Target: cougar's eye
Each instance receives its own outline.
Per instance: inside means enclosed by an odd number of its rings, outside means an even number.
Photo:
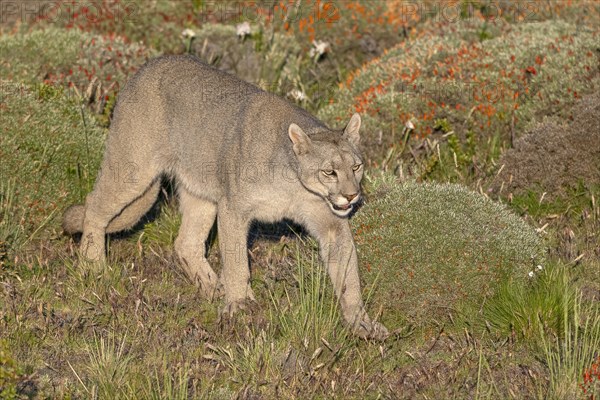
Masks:
[[[322,172],[325,176],[329,177],[333,177],[336,176],[336,172],[333,170],[322,170]]]
[[[362,164],[357,164],[352,167],[353,171],[357,171],[361,169],[362,168]]]

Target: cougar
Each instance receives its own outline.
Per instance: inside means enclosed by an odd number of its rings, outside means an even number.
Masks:
[[[193,56],[164,56],[149,61],[132,77],[119,94],[100,171],[93,190],[87,197],[84,205],[72,205],[64,214],[63,229],[70,234],[81,232],[80,254],[90,260],[105,260],[105,234],[130,229],[154,204],[160,188],[161,176],[171,176],[176,183],[182,220],[175,244],[175,250],[188,277],[209,297],[214,294],[218,284],[222,285],[225,305],[221,312],[230,316],[253,300],[246,242],[252,221],[274,222],[289,219],[301,225],[318,241],[321,255],[330,277],[346,323],[360,337],[382,339],[389,334],[383,325],[369,318],[364,308],[360,287],[357,255],[348,218],[361,200],[361,182],[364,167],[358,150],[361,117],[354,113],[343,131],[333,130],[304,110],[279,97],[205,64]],[[204,245],[216,218],[222,269],[220,280],[207,262]]]

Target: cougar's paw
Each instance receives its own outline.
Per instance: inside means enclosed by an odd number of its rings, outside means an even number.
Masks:
[[[104,247],[94,242],[92,234],[87,237],[83,237],[80,246],[79,255],[81,260],[92,262],[101,262],[105,261],[105,251]]]
[[[191,283],[198,287],[200,292],[203,297],[211,301],[221,296],[222,294],[222,287],[219,283],[218,277],[207,262],[190,262],[183,256],[179,255],[179,262],[178,264],[180,268]]]
[[[195,286],[197,286],[202,296],[203,297],[211,301],[219,298],[223,296],[223,287],[218,282],[215,274],[215,277],[203,277],[200,275],[195,275],[194,277],[190,277],[190,279]]]
[[[358,323],[354,326],[353,333],[360,337],[364,339],[371,339],[381,341],[385,340],[389,335],[387,328],[382,324],[376,321],[371,321],[367,319],[363,319]]]
[[[221,325],[230,325],[234,324],[238,316],[242,316],[247,317],[251,319],[253,315],[257,313],[259,307],[257,301],[252,297],[247,297],[247,298],[231,301],[226,303],[219,313],[218,323]]]

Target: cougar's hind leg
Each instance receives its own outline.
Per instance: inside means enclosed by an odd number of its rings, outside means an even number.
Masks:
[[[181,261],[183,269],[191,281],[195,284],[199,286],[202,292],[208,299],[214,296],[218,280],[218,277],[210,266],[205,255],[205,243],[216,218],[217,210],[216,205],[209,201],[200,198],[194,195],[181,186],[178,189],[180,208],[182,215],[182,221],[177,238],[175,242],[175,249]]]
[[[121,158],[112,157],[107,153],[103,162],[101,172],[97,179],[94,189],[86,198],[81,247],[81,253],[87,260],[100,261],[105,258],[105,235],[110,222],[129,205],[145,194],[160,176],[160,172],[148,165],[142,165],[123,157]]]

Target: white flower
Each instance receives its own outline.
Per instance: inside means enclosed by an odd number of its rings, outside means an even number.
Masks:
[[[537,265],[536,269],[540,271],[544,270],[543,269],[542,265]]]
[[[312,57],[320,57],[324,54],[331,50],[330,43],[319,40],[315,41],[314,39],[312,43],[313,47],[310,49],[309,56]]]
[[[306,94],[300,90],[298,89],[293,89],[287,93],[288,96],[297,101],[305,101],[307,98]]]
[[[408,120],[405,124],[406,129],[410,130],[414,130],[415,128],[415,127],[412,121],[410,120]]]
[[[188,38],[194,38],[196,37],[196,33],[191,29],[187,28],[181,33],[182,37],[187,39]]]
[[[250,24],[246,21],[242,23],[237,25],[236,26],[236,32],[237,36],[243,39],[246,35],[247,36],[251,34],[251,29]]]
[[[534,277],[534,271],[530,271],[528,274],[529,277],[532,278]]]

